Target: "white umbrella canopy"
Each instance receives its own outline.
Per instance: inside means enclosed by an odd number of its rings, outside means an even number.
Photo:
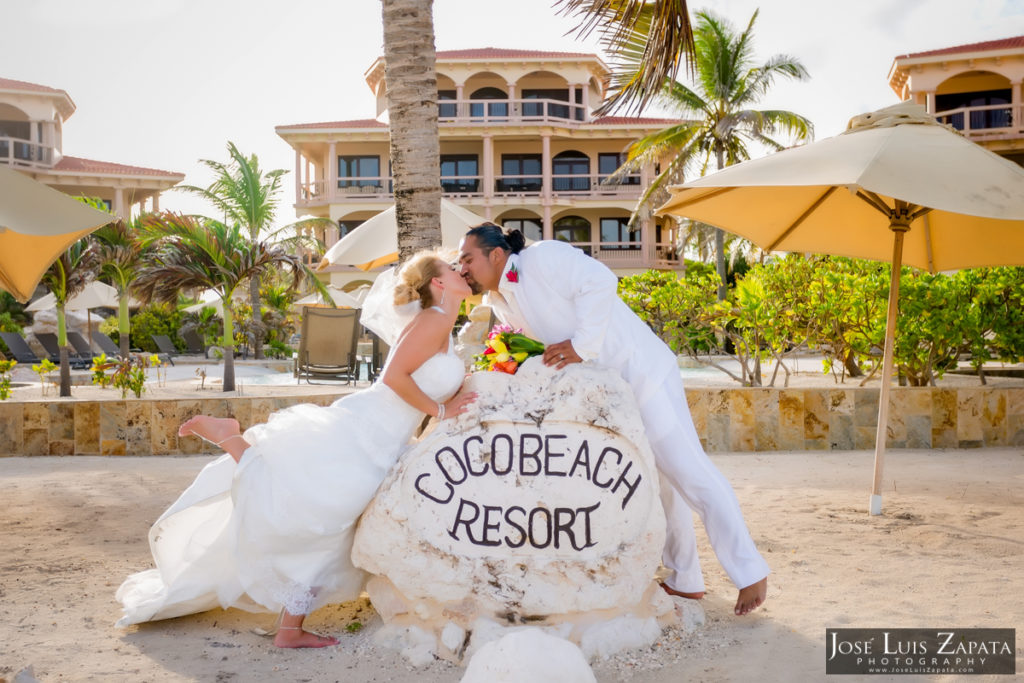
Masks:
[[[65,306],[65,310],[85,310],[95,308],[111,308],[116,309],[120,306],[116,288],[95,279],[88,284],[77,294],[70,298]],[[35,312],[50,309],[56,307],[56,299],[51,292],[37,299],[27,306],[26,310]],[[142,304],[133,298],[129,298],[129,308],[139,308]]]
[[[361,301],[339,288],[328,284],[327,289],[335,303],[335,307],[344,308],[361,308]],[[294,302],[290,308],[300,310],[304,306],[310,305],[314,306],[321,305],[327,305],[322,296],[317,292],[313,292]]]
[[[367,270],[398,261],[397,223],[394,206],[367,220],[332,246],[323,257],[320,268],[330,264],[355,266],[363,270]],[[455,249],[468,229],[486,222],[486,219],[442,197],[441,202],[441,220],[442,246]]]
[[[0,288],[8,291],[20,301],[28,301],[45,271],[56,258],[74,242],[101,226],[115,220],[114,216],[87,206],[66,195],[0,164]]]
[[[219,293],[212,289],[203,290],[199,295],[197,303],[182,309],[186,313],[198,313],[204,308],[210,307],[214,309],[219,317],[223,317],[223,307],[221,298]],[[233,302],[248,302],[248,288],[238,287],[233,292],[231,297]]]
[[[1024,264],[1024,169],[971,142],[929,116],[921,106],[905,103],[852,118],[845,134],[734,166],[670,190],[674,196],[657,212],[698,220],[745,237],[767,251],[815,252],[892,262],[892,266],[870,513],[881,513],[881,482],[884,465],[900,267],[904,263],[933,272],[987,266]]]

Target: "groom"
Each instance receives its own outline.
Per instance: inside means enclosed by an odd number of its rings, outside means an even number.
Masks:
[[[690,417],[674,353],[617,297],[617,278],[606,266],[563,241],[540,241],[524,249],[524,238],[518,230],[505,235],[499,226],[485,223],[468,231],[460,246],[461,273],[475,293],[487,291],[487,301],[500,320],[545,343],[544,363],[560,369],[573,362],[592,361],[618,369],[632,388],[664,484],[662,496],[667,519],[667,538],[663,561],[671,572],[662,587],[671,594],[696,599],[704,595],[704,584],[696,548],[691,509],[699,513],[719,561],[740,591],[734,610],[738,616],[751,612],[765,601],[769,569],[751,539],[732,488],[704,453]]]

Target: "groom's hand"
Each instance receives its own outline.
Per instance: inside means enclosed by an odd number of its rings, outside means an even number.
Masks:
[[[573,348],[570,339],[562,342],[551,344],[546,347],[543,356],[543,361],[546,366],[555,366],[556,369],[561,369],[571,363],[578,363],[583,361]]]

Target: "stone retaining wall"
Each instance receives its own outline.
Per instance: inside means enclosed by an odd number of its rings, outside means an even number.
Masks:
[[[298,403],[329,404],[338,398],[338,393],[289,397],[234,397],[163,400],[140,399],[92,401],[58,399],[0,403],[0,455],[158,455],[208,453],[210,448],[195,437],[177,438],[178,424],[196,413],[235,417],[245,426],[265,421],[271,412]],[[686,390],[698,434],[708,452],[793,451],[870,449],[874,446],[878,388],[697,388]],[[956,448],[1024,446],[1024,388],[893,388],[888,446],[896,448]]]

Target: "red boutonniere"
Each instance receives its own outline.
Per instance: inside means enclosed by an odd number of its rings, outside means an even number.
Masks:
[[[513,264],[506,274],[506,278],[508,282],[515,283],[519,283],[519,274],[516,266]]]

